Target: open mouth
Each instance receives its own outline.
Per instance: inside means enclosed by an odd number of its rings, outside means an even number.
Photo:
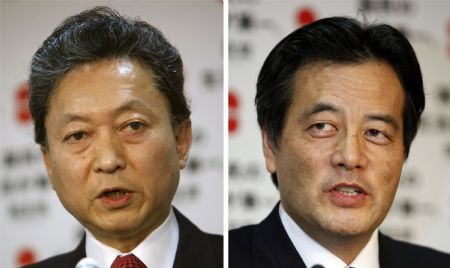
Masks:
[[[108,188],[101,192],[98,197],[108,208],[118,209],[128,205],[131,202],[132,198],[133,192],[129,190],[121,188]]]
[[[109,191],[105,191],[102,195],[102,197],[105,197],[111,199],[118,199],[124,197],[128,192],[121,190],[113,190]]]
[[[340,183],[342,184],[335,185],[332,189],[332,191],[342,194],[346,196],[355,196],[363,194],[366,194],[364,190],[359,186],[355,184],[350,184]]]
[[[364,194],[364,191],[361,189],[356,187],[350,186],[337,186],[333,188],[333,190],[343,194],[346,195],[350,196],[354,196],[360,194]]]
[[[364,189],[358,185],[354,183],[338,183],[331,188],[329,192],[330,199],[333,204],[338,207],[343,208],[355,208],[363,206],[366,202],[368,195]]]
[[[110,188],[103,190],[98,197],[100,198],[115,199],[119,199],[124,197],[132,193],[132,191],[126,189],[120,188]]]

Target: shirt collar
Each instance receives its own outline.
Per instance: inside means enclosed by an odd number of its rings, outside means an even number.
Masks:
[[[348,265],[339,258],[318,243],[304,232],[286,212],[280,203],[279,212],[282,224],[294,246],[308,268],[320,263],[323,267],[338,268],[343,268],[351,266],[357,268],[379,268],[378,249],[379,251],[378,242],[378,230],[374,231],[369,241],[359,254],[357,256],[352,263]]]
[[[178,223],[174,214],[173,209],[171,209],[168,216],[162,224],[149,235],[134,249],[130,252],[123,253],[98,241],[87,229],[86,232],[86,256],[92,258],[98,262],[100,268],[109,268],[117,255],[127,255],[132,253],[137,257],[148,267],[154,267],[169,268],[173,266],[174,261],[179,238],[179,232]]]

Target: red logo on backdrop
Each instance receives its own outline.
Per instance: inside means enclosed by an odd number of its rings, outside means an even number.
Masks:
[[[296,18],[297,23],[299,26],[303,26],[312,22],[315,21],[317,16],[316,15],[313,9],[306,7],[302,8],[301,8],[297,11]]]
[[[30,122],[31,118],[31,116],[28,108],[29,92],[29,86],[28,82],[25,82],[19,86],[16,91],[15,97],[16,109],[16,118],[17,122],[25,124]]]
[[[33,250],[32,250],[28,248],[23,248],[25,249],[20,250],[17,256],[16,260],[16,264],[19,266],[21,266],[29,264],[36,262],[36,256]]]
[[[238,120],[238,115],[237,111],[239,106],[239,101],[237,96],[233,91],[229,90],[228,99],[228,106],[229,110],[228,121],[228,129],[229,133],[235,133],[239,125]]]

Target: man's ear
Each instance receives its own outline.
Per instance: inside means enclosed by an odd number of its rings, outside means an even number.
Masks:
[[[272,174],[277,172],[276,171],[276,161],[275,156],[276,152],[274,148],[274,146],[268,135],[266,130],[262,130],[262,131],[263,152],[265,158],[266,168],[268,172]]]
[[[177,127],[175,135],[175,137],[177,145],[177,152],[179,161],[179,165],[180,169],[183,169],[186,165],[186,163],[188,159],[189,151],[191,146],[192,140],[192,133],[191,120],[187,119]]]
[[[52,167],[50,163],[51,162],[49,152],[47,147],[41,146],[40,148],[42,156],[47,173],[48,176],[53,189],[55,189],[53,181],[54,175],[54,173]]]

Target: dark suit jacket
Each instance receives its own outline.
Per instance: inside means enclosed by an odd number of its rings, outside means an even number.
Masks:
[[[229,268],[265,268],[272,267],[281,268],[285,267],[294,268],[307,268],[290,239],[283,226],[280,219],[277,205],[266,219],[259,224],[242,227],[229,232]],[[394,240],[380,233],[379,234],[379,254],[380,268],[408,268],[443,267],[450,268],[450,255],[427,248],[407,243]]]
[[[208,268],[223,267],[223,240],[222,236],[209,234],[203,232],[191,222],[176,209],[174,207],[174,211],[179,225],[179,240],[173,267],[176,268]],[[74,268],[78,261],[86,256],[85,247],[85,235],[82,240],[75,250],[64,254],[58,255],[26,267],[29,268],[47,268],[51,267],[66,268]]]

